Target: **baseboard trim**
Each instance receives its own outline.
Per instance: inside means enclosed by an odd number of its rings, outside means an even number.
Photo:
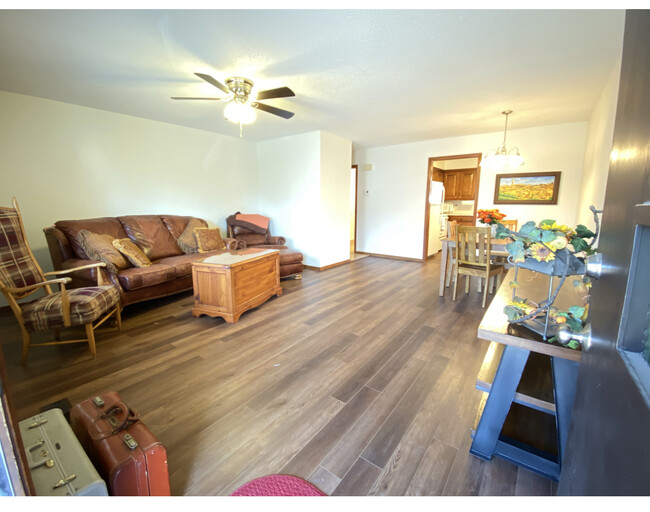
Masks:
[[[329,265],[322,267],[316,267],[307,265],[303,265],[304,267],[305,268],[318,271],[322,271],[336,267],[349,263],[352,261],[348,259],[340,262]]]
[[[357,251],[357,253],[362,254],[367,254],[367,255],[376,257],[392,259],[407,261],[419,262],[421,263],[425,261],[426,260],[415,258],[401,257],[397,256],[381,254],[365,252],[361,251]]]

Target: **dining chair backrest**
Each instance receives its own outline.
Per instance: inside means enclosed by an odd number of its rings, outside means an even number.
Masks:
[[[456,258],[459,265],[467,264],[468,265],[490,267],[491,239],[491,227],[482,227],[458,225],[456,233],[456,245],[457,253]]]
[[[457,221],[447,221],[447,234],[448,238],[454,238],[456,234],[457,225]]]
[[[507,229],[511,231],[516,232],[518,227],[518,220],[514,219],[510,220],[503,220],[499,222],[504,225]]]

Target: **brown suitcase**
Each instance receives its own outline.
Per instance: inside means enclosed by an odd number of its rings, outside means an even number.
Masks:
[[[98,396],[87,399],[73,406],[70,413],[70,422],[73,430],[100,474],[108,484],[110,494],[114,496],[170,496],[170,489],[166,451],[163,445],[139,418],[138,414],[121,400],[116,392],[111,391]]]

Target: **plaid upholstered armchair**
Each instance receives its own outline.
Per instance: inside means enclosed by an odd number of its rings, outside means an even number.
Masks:
[[[12,198],[13,207],[0,207],[0,289],[21,326],[23,344],[22,351],[22,364],[25,364],[30,347],[81,342],[87,342],[94,358],[96,354],[94,329],[108,319],[111,315],[115,315],[118,329],[121,328],[121,309],[119,301],[119,292],[114,285],[102,286],[101,272],[97,272],[97,286],[66,290],[66,284],[72,280],[68,277],[47,280],[45,277],[64,274],[92,267],[106,266],[104,263],[95,263],[73,269],[44,273],[35,259],[26,239],[21,215],[15,198]],[[86,339],[60,340],[60,328],[85,326]],[[55,335],[55,341],[31,344],[31,332],[53,330]],[[38,290],[43,290],[46,294],[29,302],[21,301]],[[60,291],[54,292],[51,285],[59,285]]]

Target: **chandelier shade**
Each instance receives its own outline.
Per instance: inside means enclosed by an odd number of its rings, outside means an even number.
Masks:
[[[481,161],[481,167],[485,169],[503,170],[510,169],[515,169],[524,164],[524,159],[520,154],[518,148],[514,147],[509,150],[507,149],[506,144],[507,127],[508,115],[512,113],[512,110],[506,110],[501,113],[506,116],[503,143],[496,150],[488,151],[483,157]]]

